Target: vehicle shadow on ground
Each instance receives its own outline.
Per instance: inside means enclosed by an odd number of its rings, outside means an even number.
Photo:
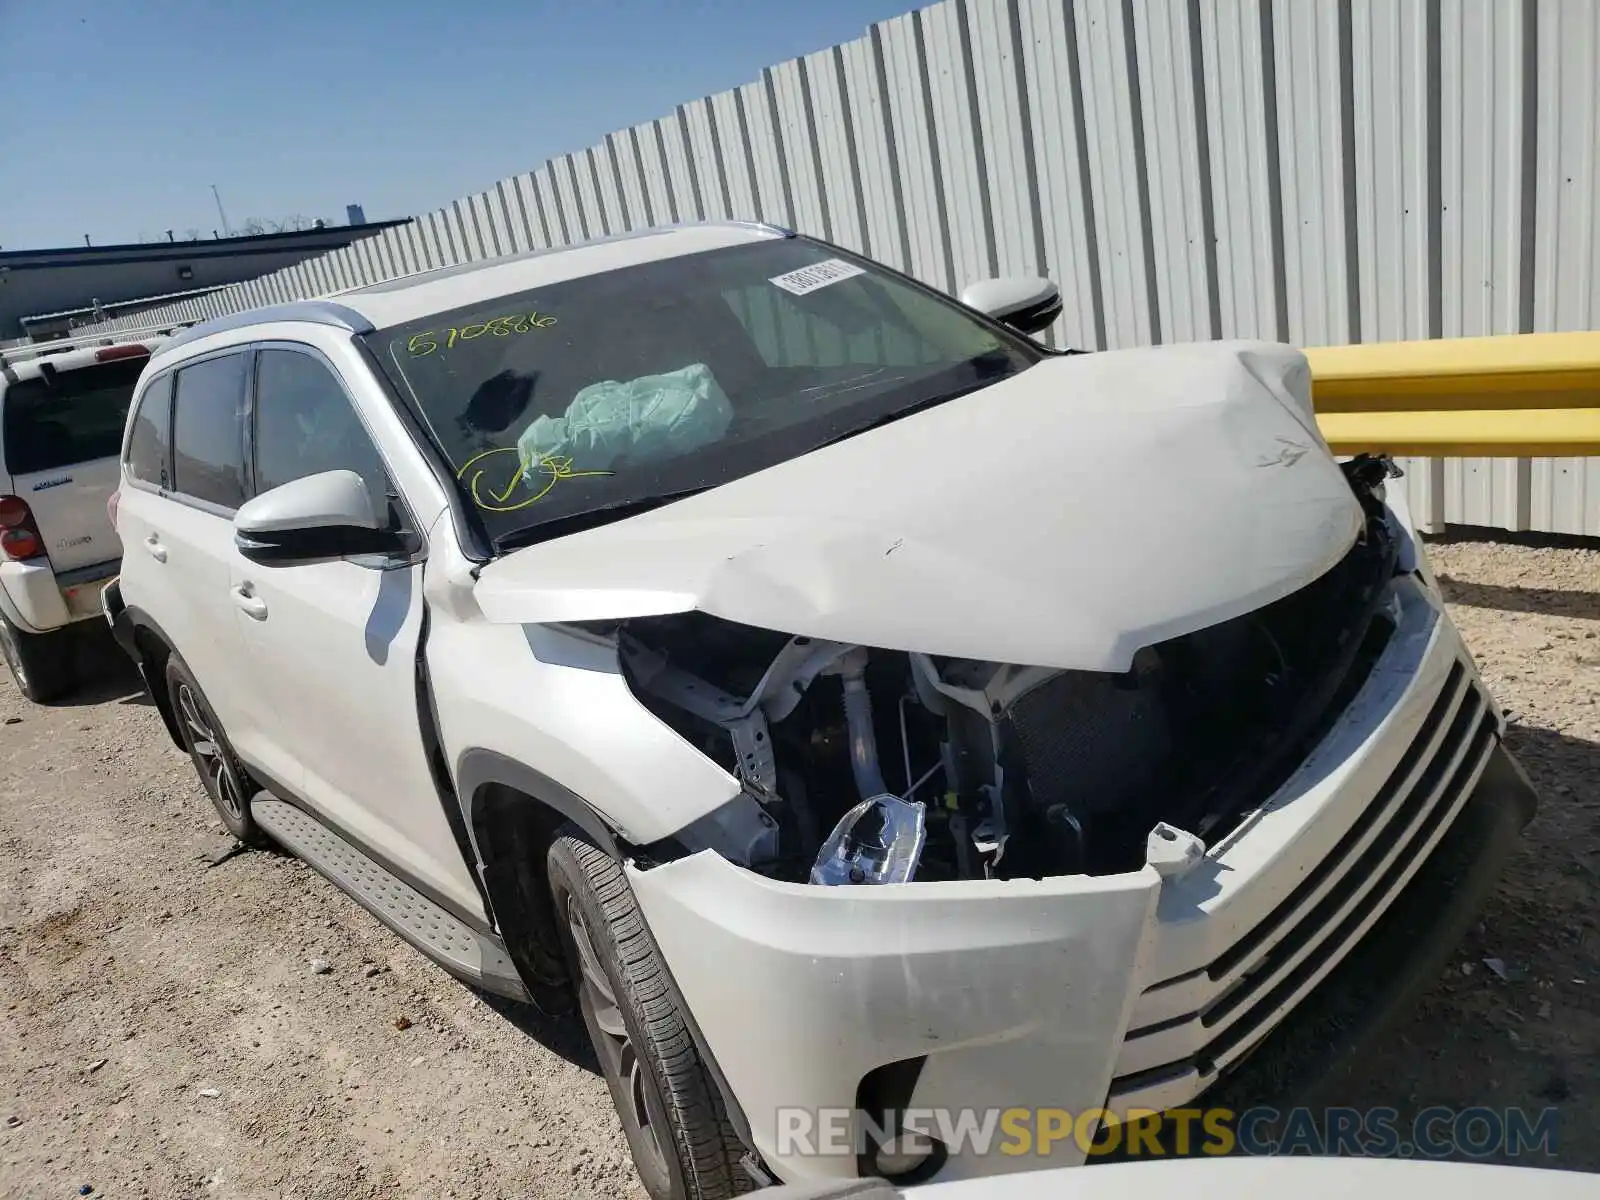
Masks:
[[[54,708],[90,707],[110,702],[150,705],[151,701],[137,672],[129,665],[125,670],[120,667],[101,671],[95,678],[86,678],[69,693],[49,702],[45,707]]]
[[[1441,533],[1425,533],[1422,538],[1427,546],[1459,544],[1487,544],[1523,547],[1533,549],[1566,549],[1589,550],[1600,549],[1600,539],[1592,535],[1584,535],[1530,531],[1511,531],[1496,527],[1460,525],[1451,524]]]
[[[526,1036],[567,1061],[598,1076],[601,1068],[582,1018],[576,1011],[566,1016],[546,1016],[531,1004],[512,1000],[469,987],[487,1007],[492,1009]]]
[[[1600,594],[1593,591],[1495,585],[1457,579],[1441,573],[1439,581],[1446,600],[1450,603],[1469,607],[1582,619],[1600,619]]]
[[[63,694],[45,703],[45,708],[80,708],[115,702],[126,704],[151,704],[142,678],[134,664],[115,642],[109,632],[84,622],[82,628],[74,629],[64,650],[71,655],[71,670],[76,683]]]
[[[1534,763],[1540,771],[1550,771],[1549,776],[1543,779],[1534,776],[1533,781],[1536,785],[1560,785],[1574,782],[1564,775],[1575,766],[1582,766],[1586,760],[1600,755],[1600,743],[1569,736],[1552,729],[1528,724],[1517,718],[1507,720],[1505,735],[1506,745],[1534,775]]]
[[[525,1035],[572,1064],[597,1075],[602,1072],[582,1019],[575,1009],[571,1015],[547,1016],[530,1003],[515,1001],[489,992],[458,979],[431,961],[429,965],[445,978],[455,982]],[[296,856],[274,843],[247,849],[229,839],[229,843],[212,856],[212,866],[218,866],[240,853],[253,852],[271,855],[286,861],[296,861]]]
[[[1447,969],[1409,1012],[1371,1041],[1333,1087],[1336,1103],[1367,1112],[1379,1107],[1397,1109],[1402,1129],[1437,1105],[1454,1111],[1489,1110],[1507,1122],[1513,1109],[1535,1123],[1544,1112],[1555,1112],[1552,1146],[1518,1156],[1499,1144],[1481,1157],[1495,1161],[1593,1171],[1600,1168],[1600,1010],[1594,995],[1600,982],[1600,939],[1595,938],[1594,899],[1600,883],[1600,824],[1594,817],[1600,794],[1600,744],[1512,721],[1504,739],[1540,793],[1541,809]],[[1458,1146],[1449,1158],[1480,1157]]]
[[[1586,619],[1600,619],[1600,593],[1594,590],[1532,587],[1480,583],[1451,577],[1448,572],[1439,572],[1439,580],[1448,602],[1465,606],[1511,612],[1523,612]],[[1487,544],[1551,550],[1572,549],[1592,551],[1600,547],[1600,539],[1590,536],[1509,531],[1498,529],[1451,525],[1444,533],[1425,535],[1424,542],[1430,546],[1461,544]]]

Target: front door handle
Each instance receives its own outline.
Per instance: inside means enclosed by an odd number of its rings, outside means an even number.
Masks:
[[[155,534],[149,534],[144,543],[147,552],[158,562],[165,562],[167,558],[167,551]]]
[[[248,584],[234,586],[231,591],[235,604],[247,615],[258,621],[265,620],[268,614],[268,606],[264,600],[255,595]]]

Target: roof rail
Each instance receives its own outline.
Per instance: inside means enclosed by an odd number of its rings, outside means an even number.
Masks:
[[[311,299],[264,306],[202,320],[174,334],[163,346],[162,350],[169,350],[210,335],[244,327],[281,321],[294,321],[335,327],[354,334],[370,333],[373,329],[371,322],[350,308],[327,299]]]

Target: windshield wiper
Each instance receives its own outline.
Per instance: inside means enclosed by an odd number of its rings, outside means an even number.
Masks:
[[[612,502],[529,526],[506,532],[493,539],[495,548],[501,552],[527,546],[647,512],[673,502],[711,490],[714,485],[707,484]]]

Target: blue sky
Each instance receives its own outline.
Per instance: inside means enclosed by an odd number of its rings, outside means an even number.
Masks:
[[[363,203],[368,219],[411,216],[597,140],[609,131],[667,113],[679,102],[749,81],[770,64],[862,35],[869,24],[916,7],[915,0],[598,0],[450,3],[397,0],[345,4],[299,0],[0,0],[0,163],[0,245],[6,249],[123,241],[220,226],[209,185],[217,184],[230,223],[298,214],[343,222],[346,203]]]

